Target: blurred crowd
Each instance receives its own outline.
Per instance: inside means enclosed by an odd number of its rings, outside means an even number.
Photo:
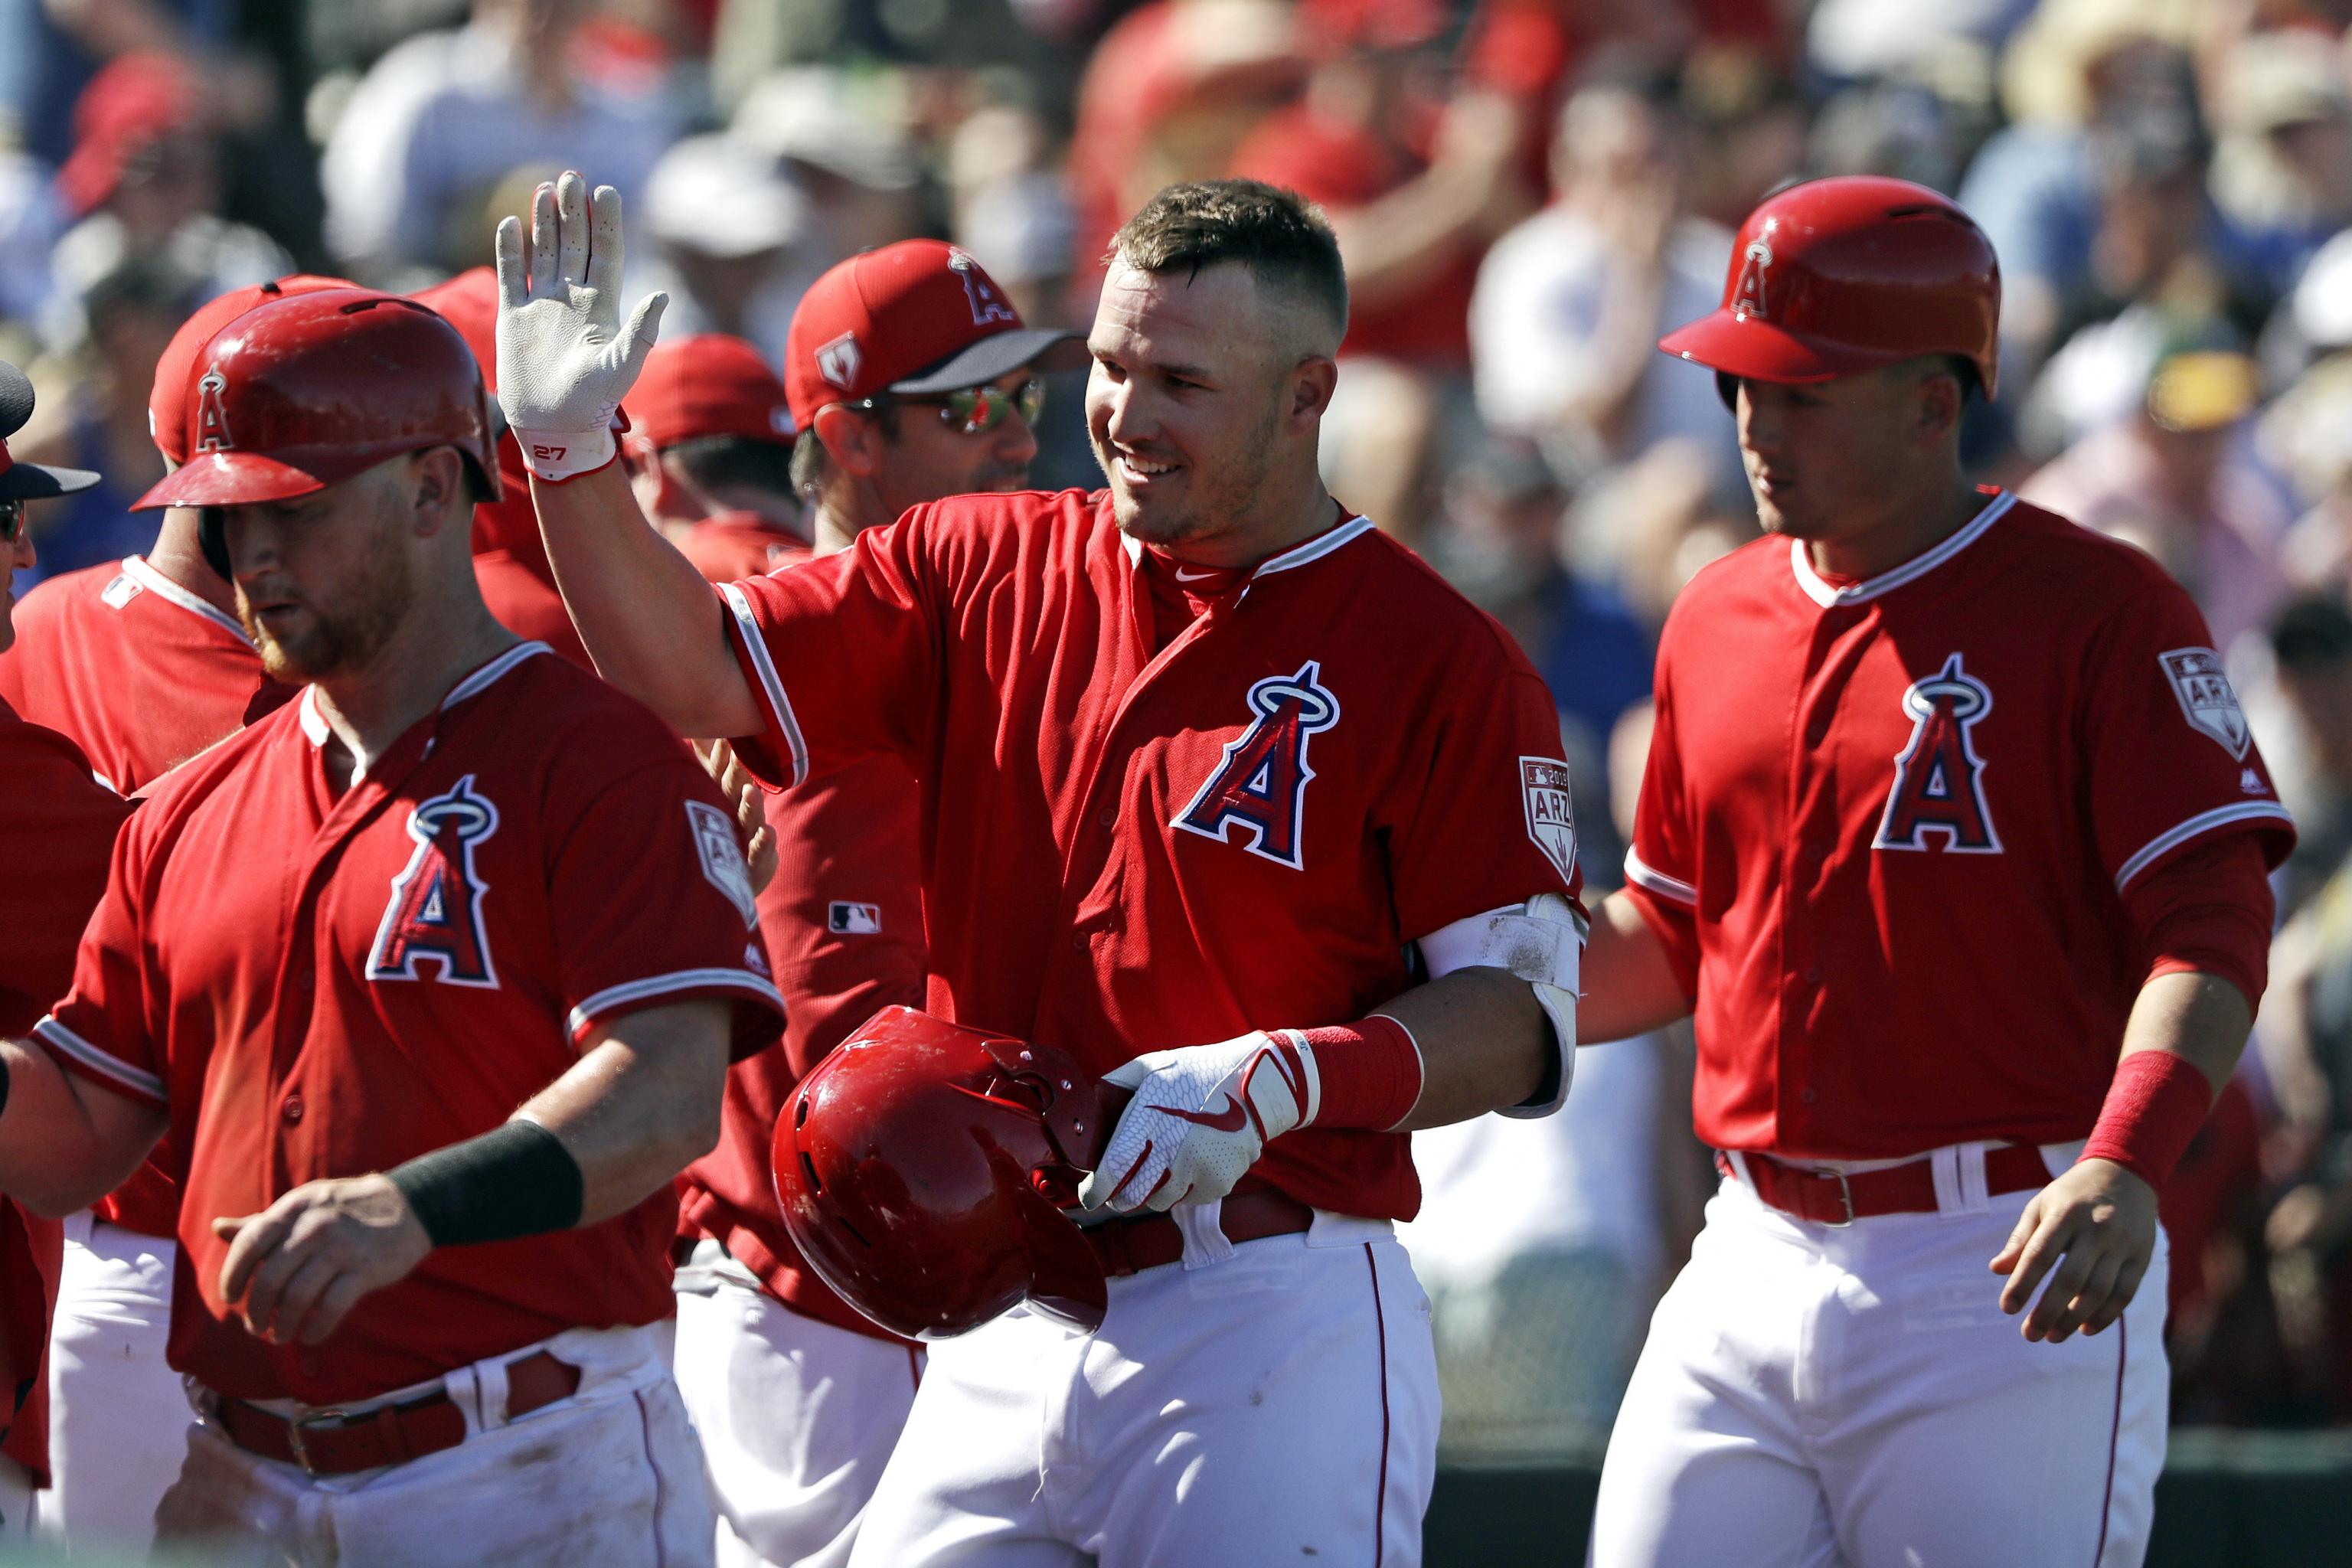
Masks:
[[[666,334],[734,333],[777,363],[799,294],[828,265],[879,242],[938,235],[978,258],[1033,325],[1087,325],[1104,242],[1121,219],[1166,182],[1240,173],[1294,187],[1324,205],[1347,257],[1354,308],[1323,459],[1333,491],[1425,554],[1516,635],[1559,698],[1590,883],[1614,887],[1644,749],[1653,639],[1681,584],[1755,530],[1732,427],[1709,374],[1655,353],[1658,333],[1714,306],[1740,216],[1793,177],[1895,174],[1953,193],[1995,240],[2005,284],[1999,397],[1975,413],[1967,447],[1981,477],[2153,552],[2199,598],[2302,827],[2303,848],[2281,875],[2282,930],[2255,1044],[2169,1194],[2176,1416],[2241,1425],[2352,1421],[2352,0],[0,0],[0,357],[33,367],[43,422],[12,443],[17,457],[100,469],[105,484],[32,512],[43,574],[111,560],[152,542],[154,518],[125,508],[161,472],[145,405],[160,350],[192,309],[223,290],[302,270],[414,292],[488,260],[492,222],[566,166],[622,190],[630,216],[627,291],[669,290]],[[1434,1300],[1456,1448],[1561,1449],[1602,1437],[1653,1301],[1683,1257],[1711,1173],[1689,1132],[1686,1036],[1584,1051],[1567,1113],[1544,1123],[1486,1121],[1417,1139],[1429,1210],[1408,1236]],[[1076,374],[1050,385],[1034,482],[1090,484]]]

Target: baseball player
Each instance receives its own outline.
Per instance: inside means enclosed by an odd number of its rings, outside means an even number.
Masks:
[[[1425,1302],[1391,1226],[1418,1201],[1404,1131],[1510,1106],[1542,1114],[1565,1090],[1580,941],[1566,776],[1550,697],[1500,629],[1320,486],[1315,447],[1345,317],[1346,286],[1329,228],[1294,195],[1244,181],[1171,187],[1122,228],[1092,336],[1087,416],[1107,490],[958,497],[920,506],[822,561],[712,592],[636,515],[604,432],[662,309],[656,297],[619,319],[619,204],[570,175],[499,231],[501,385],[567,600],[604,671],[692,733],[721,736],[785,784],[871,756],[898,757],[918,776],[931,1010],[1069,1052],[1133,1095],[1083,1196],[1117,1279],[1095,1335],[1023,1309],[934,1349],[903,1435],[867,1510],[851,1562],[867,1565],[1417,1561],[1438,1413]],[[818,350],[819,373],[852,391],[873,341],[853,329]],[[974,281],[961,306],[978,325],[1002,307]]]
[[[795,1082],[860,1023],[891,1003],[920,1007],[925,998],[918,787],[905,763],[887,754],[856,761],[811,781],[769,807],[779,869],[759,895],[762,929],[787,1009],[786,1053],[764,1053],[731,1069],[719,1149],[688,1170],[681,1184],[683,1230],[695,1249],[681,1275],[676,1374],[698,1432],[721,1517],[721,1563],[830,1565],[846,1563],[864,1509],[905,1421],[921,1370],[920,1352],[845,1306],[803,1262],[786,1233],[769,1164],[774,1124]],[[700,434],[679,413],[699,407],[729,410],[709,421],[746,439],[763,423],[798,428],[821,552],[831,556],[908,506],[961,491],[1017,487],[1034,453],[1034,373],[1040,359],[1068,353],[1069,333],[1026,329],[986,274],[960,252],[934,240],[908,240],[869,251],[829,269],[802,300],[789,331],[782,409],[754,395],[775,378],[731,340],[699,336],[656,345],[629,399],[633,432]],[[849,334],[863,345],[849,385],[829,381],[818,351]],[[689,540],[678,547],[708,571]]]
[[[45,1212],[67,1212],[113,1188],[170,1125],[185,1173],[169,1356],[199,1408],[181,1475],[157,1508],[158,1545],[296,1563],[709,1562],[712,1520],[664,1353],[676,1171],[710,1142],[729,1051],[773,1038],[777,999],[749,935],[753,909],[731,818],[691,755],[645,710],[497,624],[478,599],[467,540],[473,500],[499,494],[482,377],[463,339],[430,310],[399,297],[346,289],[272,300],[229,323],[197,356],[183,416],[191,458],[142,501],[203,508],[268,670],[307,689],[158,784],[123,836],[66,997],[24,1043],[1,1044],[0,1187]]]
[[[44,580],[18,607],[19,639],[0,659],[0,695],[27,719],[68,735],[92,762],[100,780],[127,796],[292,696],[295,689],[271,679],[236,614],[233,590],[202,549],[195,510],[166,510],[150,552]],[[164,1358],[178,1226],[176,1161],[169,1138],[123,1186],[65,1222],[64,1259],[50,1342],[50,1483],[40,1500],[38,1529],[45,1539],[115,1552],[142,1552],[152,1538],[154,1506],[178,1472],[185,1447],[186,1393]],[[184,322],[159,360],[150,405],[150,429],[169,469],[187,461],[182,410],[196,357],[217,331],[255,306],[278,297],[352,285],[338,279],[296,276],[218,296]]]
[[[7,911],[7,938],[0,942],[0,1033],[20,1034],[68,988],[79,936],[103,890],[115,836],[131,807],[92,779],[89,761],[67,737],[22,719],[7,701],[0,700],[0,908]],[[0,1197],[0,1540],[23,1540],[35,1512],[33,1489],[50,1471],[44,1356],[62,1261],[60,1226]],[[9,571],[0,577],[0,651],[16,638],[13,574],[35,563],[34,544],[26,525],[26,502],[74,493],[98,484],[96,473],[14,460],[5,441],[25,425],[36,405],[32,386],[14,365],[0,362],[0,535]]]
[[[740,338],[712,332],[657,342],[630,394],[623,460],[644,513],[715,584],[752,576],[808,557],[808,538],[790,467],[796,435],[785,386],[752,344]]]
[[[1656,720],[1623,890],[1595,912],[1587,1037],[1612,1039],[1696,1014],[1696,1126],[1726,1173],[1689,1263],[1660,1304],[1612,1436],[1591,1542],[1595,1564],[2138,1563],[2147,1546],[2166,1426],[2165,1254],[2156,1195],[2241,1051],[2263,984],[2273,902],[2264,879],[2294,838],[2200,616],[2149,557],[1962,478],[1957,432],[1968,399],[1994,391],[1999,279],[1991,247],[1958,206],[1906,182],[1844,177],[1796,185],[1760,205],[1738,236],[1721,309],[1662,342],[1723,378],[1766,536],[1698,574],[1672,608],[1656,662]]]
[[[562,604],[529,501],[528,481],[520,453],[492,403],[502,489],[499,498],[477,501],[472,526],[475,573],[481,597],[498,620],[520,637],[541,642],[582,668],[593,668]],[[477,267],[412,295],[454,325],[476,354],[495,399],[496,377],[495,350],[496,280],[488,267]]]

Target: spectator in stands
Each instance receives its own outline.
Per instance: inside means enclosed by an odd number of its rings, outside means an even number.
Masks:
[[[2338,42],[2300,28],[2242,37],[2223,56],[2214,88],[2219,133],[2209,178],[2211,195],[2230,228],[2234,254],[2267,298],[2288,294],[2320,245],[2352,223],[2352,85]]]
[[[739,107],[730,128],[735,139],[772,163],[805,200],[805,214],[796,249],[794,297],[822,272],[852,255],[926,232],[920,155],[909,124],[908,84],[899,72],[868,72],[854,80],[839,68],[804,67],[774,72],[757,82]]]
[[[383,56],[353,92],[326,145],[321,169],[329,246],[360,277],[397,272],[404,266],[437,266],[443,272],[480,258],[488,194],[514,169],[532,168],[550,177],[567,167],[584,169],[635,203],[655,161],[677,132],[677,112],[658,89],[632,93],[584,80],[574,68],[570,49],[588,7],[584,0],[472,0],[470,20],[461,28],[411,37]]]
[[[1707,312],[1721,297],[1731,244],[1731,233],[1685,213],[1682,202],[1688,152],[1678,113],[1664,94],[1633,82],[1603,80],[1579,90],[1560,115],[1553,155],[1553,201],[1497,240],[1480,268],[1468,318],[1479,414],[1493,426],[1538,439],[1562,471],[1579,475],[1624,463],[1667,437],[1686,437],[1703,445],[1714,477],[1727,494],[1743,494],[1744,481],[1733,430],[1711,372],[1659,355],[1654,343],[1666,326]]]
[[[791,316],[801,294],[822,268],[810,264],[807,203],[797,187],[776,170],[774,163],[730,134],[687,137],[673,145],[653,168],[638,226],[654,243],[644,287],[667,290],[671,301],[662,324],[665,336],[719,333],[747,339],[773,363],[782,363]]]

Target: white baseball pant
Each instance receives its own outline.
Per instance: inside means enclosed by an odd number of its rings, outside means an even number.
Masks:
[[[1644,1568],[1734,1561],[1755,1568],[1937,1568],[2024,1563],[2133,1568],[2144,1558],[2165,1447],[2169,1373],[2162,1343],[2168,1270],[2164,1241],[2124,1317],[2099,1335],[2030,1343],[1997,1305],[2002,1279],[1988,1270],[2032,1194],[1985,1195],[1981,1144],[1936,1152],[1943,1212],[1869,1216],[1843,1228],[1801,1221],[1764,1205],[1742,1182],[1727,1178],[1711,1202],[1691,1260],[1662,1300],[1616,1422],[1601,1475],[1590,1559],[1593,1568]],[[2072,1162],[2079,1144],[2044,1148],[2053,1174]]]
[[[1108,1315],[1091,1335],[1022,1308],[962,1337],[936,1342],[905,1431],[876,1492],[851,1560],[854,1568],[1177,1568],[1283,1562],[1415,1568],[1433,1473],[1440,1408],[1426,1300],[1389,1224],[1318,1212],[1309,1232],[1234,1245],[1216,1228],[1215,1204],[1179,1206],[1187,1247],[1183,1261],[1110,1281]]]
[[[48,1355],[51,1482],[37,1500],[36,1535],[71,1552],[138,1557],[153,1541],[155,1506],[181,1471],[192,1415],[184,1380],[165,1361],[177,1242],[97,1220],[86,1211],[66,1219],[63,1259]]]
[[[158,1546],[218,1568],[346,1568],[355,1564],[400,1563],[405,1568],[576,1568],[588,1563],[641,1564],[647,1568],[709,1568],[716,1524],[689,1426],[667,1364],[665,1335],[649,1327],[571,1331],[534,1346],[520,1346],[432,1383],[339,1408],[354,1413],[445,1387],[466,1415],[467,1437],[459,1445],[408,1462],[344,1476],[311,1478],[296,1466],[251,1454],[203,1420],[189,1428],[184,1468],[157,1510]],[[577,1394],[509,1421],[504,1411],[504,1366],[540,1349],[582,1369]]]
[[[907,1418],[922,1371],[923,1352],[806,1317],[775,1299],[715,1242],[704,1240],[679,1273],[674,1373],[698,1439],[719,1520],[717,1558],[719,1568],[845,1568],[864,1511]]]

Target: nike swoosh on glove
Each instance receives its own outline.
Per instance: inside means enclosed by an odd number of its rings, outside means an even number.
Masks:
[[[527,241],[522,223],[511,216],[500,221],[495,237],[499,296],[497,340],[499,401],[527,461],[539,479],[558,480],[599,468],[615,454],[611,421],[625,393],[633,385],[656,337],[668,296],[657,291],[639,301],[625,326],[618,314],[624,249],[621,196],[612,186],[598,186],[592,199],[583,176],[568,170],[552,186],[541,184],[533,195]]]
[[[1090,1210],[1107,1206],[1115,1213],[1163,1212],[1181,1202],[1208,1202],[1225,1196],[1260,1156],[1267,1141],[1312,1121],[1320,1102],[1320,1083],[1312,1048],[1297,1030],[1255,1033],[1229,1041],[1145,1054],[1106,1075],[1104,1082],[1133,1091],[1096,1169],[1079,1186],[1080,1204]]]

